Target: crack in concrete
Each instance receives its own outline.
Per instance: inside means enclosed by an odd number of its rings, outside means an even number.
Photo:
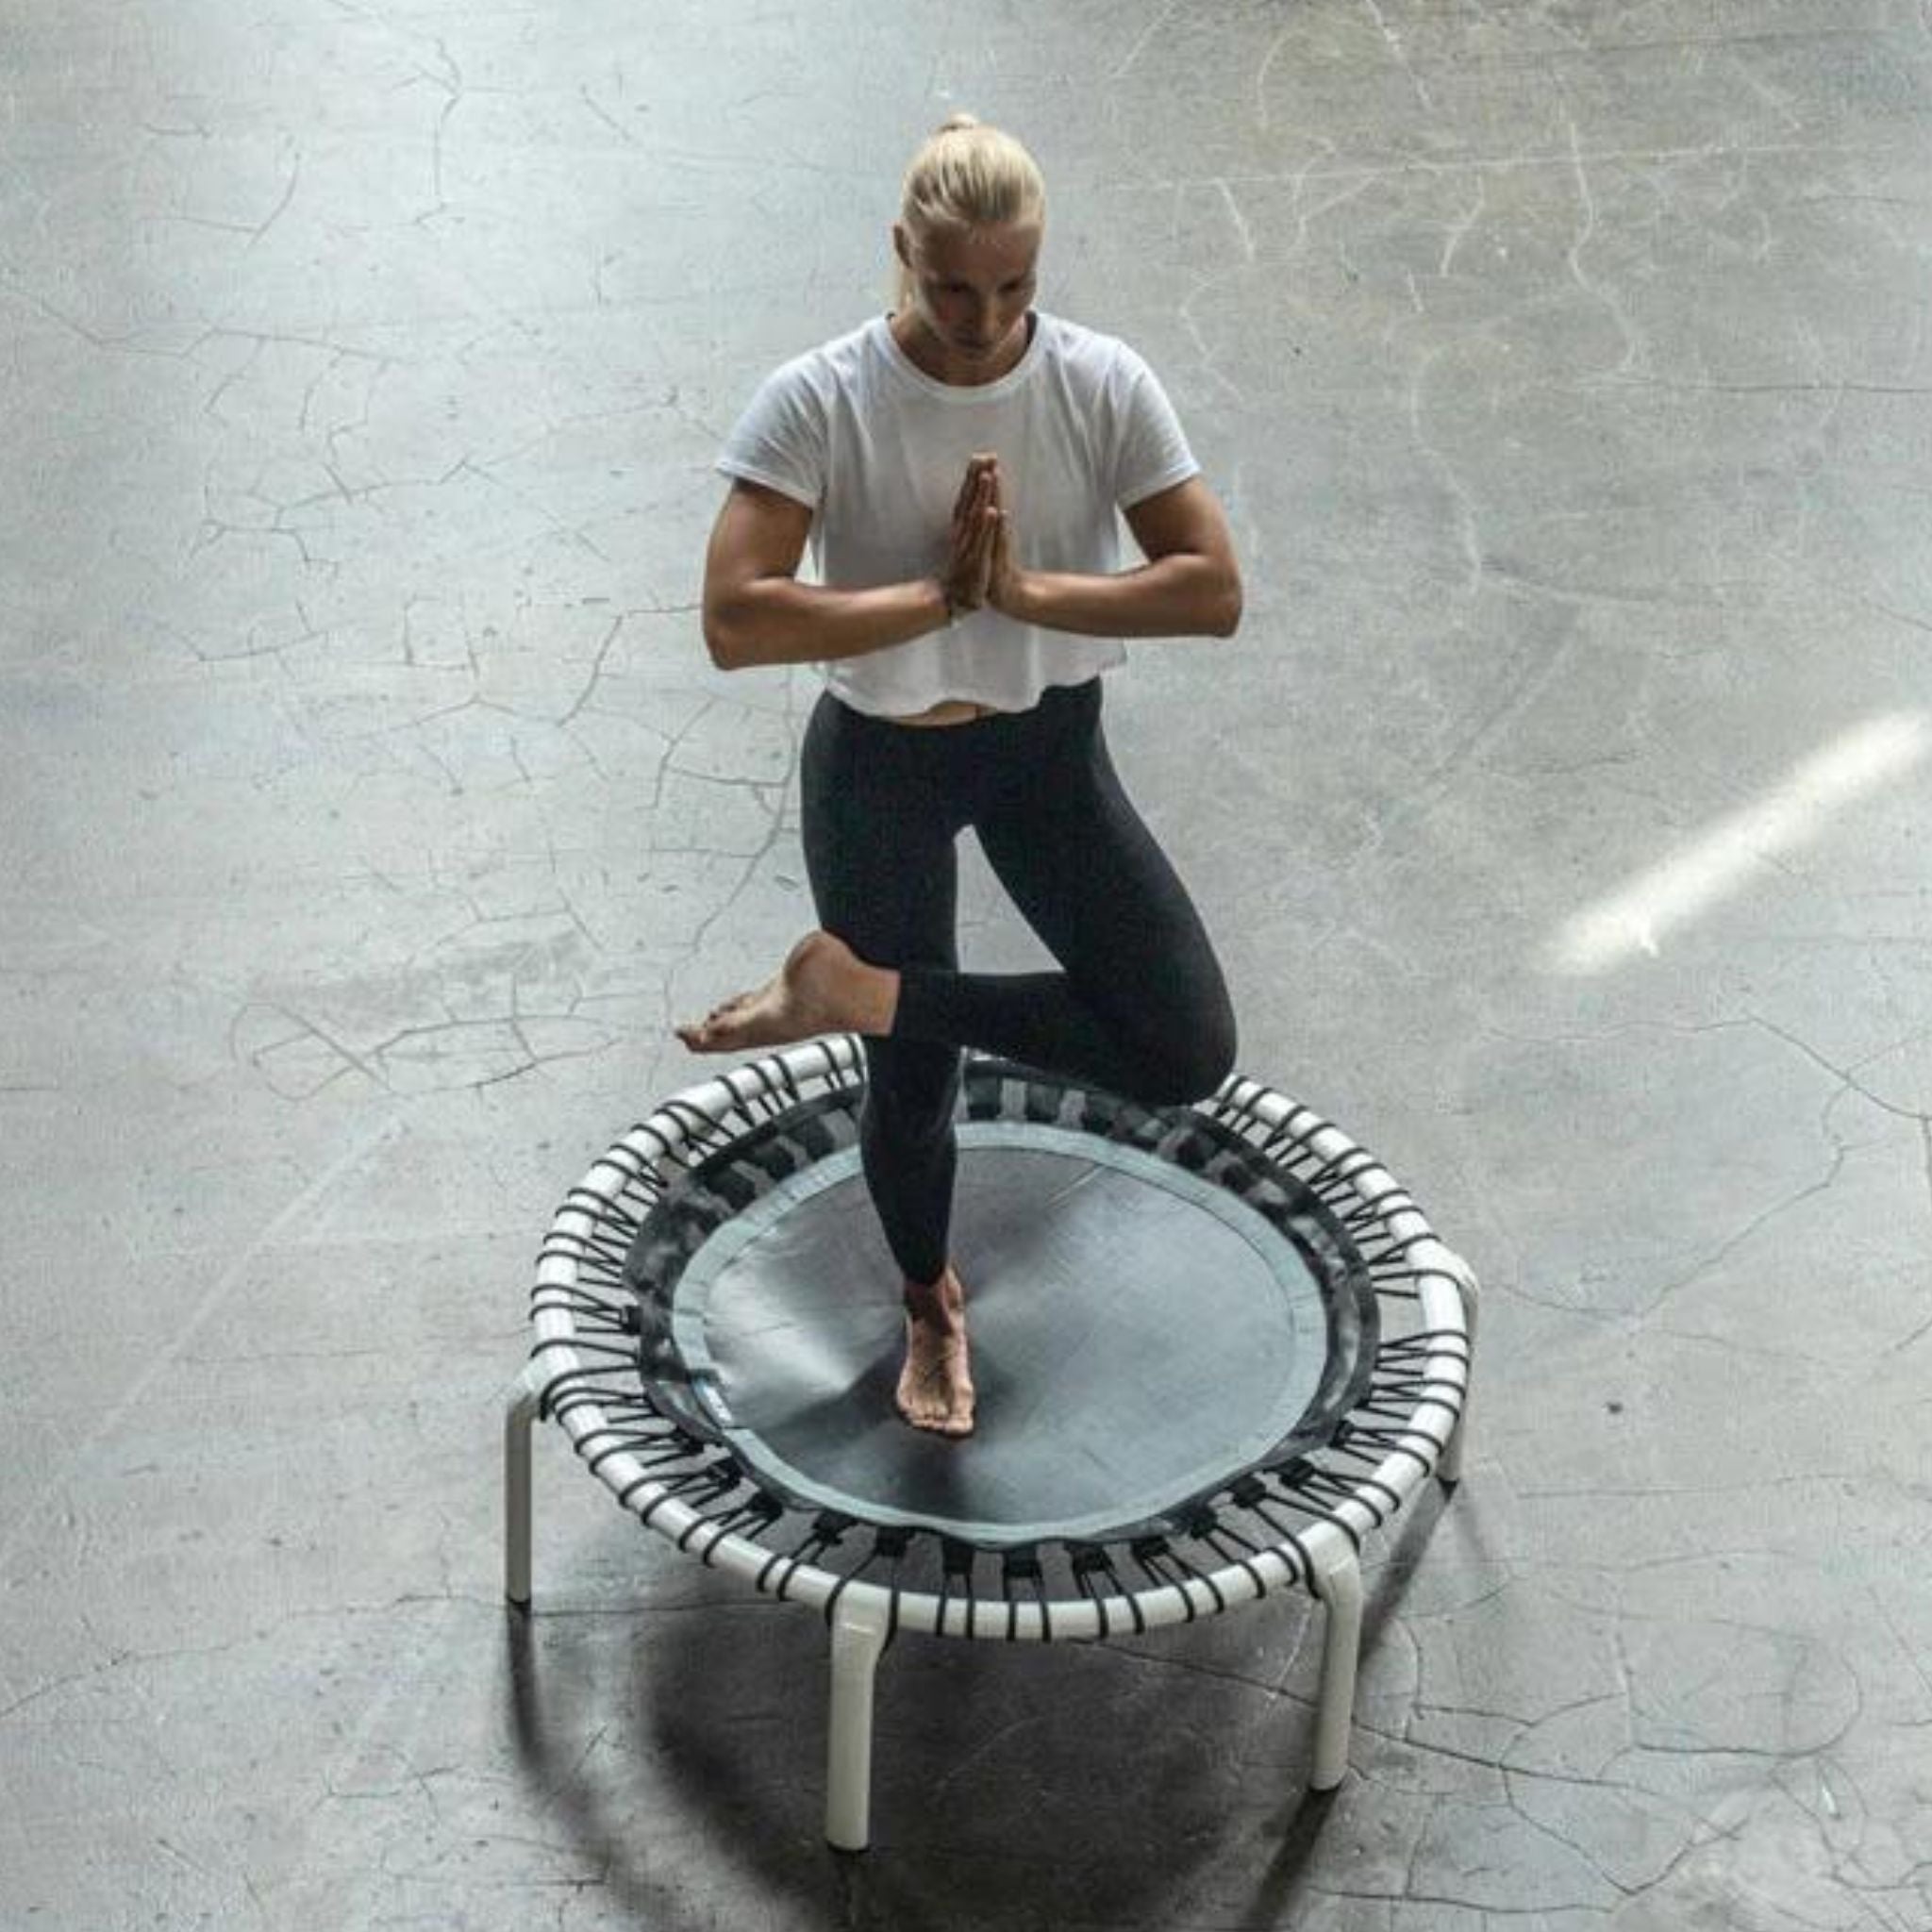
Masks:
[[[625,623],[625,615],[621,613],[614,620],[596,652],[584,686],[569,708],[554,721],[559,726],[567,726],[575,722],[590,702],[603,675],[604,668]]]
[[[289,178],[279,201],[266,219],[251,232],[248,246],[251,250],[260,242],[281,218],[292,202],[301,177],[302,168],[302,151],[297,147]]]
[[[283,1097],[311,1099],[349,1074],[359,1073],[381,1091],[391,1091],[384,1075],[344,1043],[332,1037],[325,1028],[278,1002],[248,1002],[239,1009],[228,1029],[229,1057],[239,1065],[248,1065]],[[318,1043],[340,1063],[333,1074],[300,1096],[289,1094],[276,1084],[264,1061],[306,1038]],[[252,1011],[270,1011],[287,1022],[295,1031],[262,1047],[242,1051],[238,1036],[242,1023]]]
[[[1587,1485],[1572,1487],[1524,1485],[1516,1492],[1523,1500],[1623,1501],[1707,1498],[1753,1494],[1765,1490],[1802,1489],[1823,1484],[1848,1484],[1871,1479],[1869,1471],[1822,1469],[1786,1476],[1768,1476],[1732,1483],[1699,1484],[1678,1487],[1666,1484],[1649,1484],[1641,1486]],[[1784,1359],[1809,1360],[1808,1352],[1793,1349]],[[1706,1336],[1686,1339],[1710,1341]]]
[[[1117,83],[1124,78],[1137,63],[1150,42],[1179,8],[1182,0],[1165,0],[1158,11],[1131,44],[1126,54],[1108,77],[1109,82]]]
[[[1307,1708],[1308,1700],[1285,1688],[1279,1673],[1272,1679],[1178,1655],[1167,1655],[1132,1648],[1133,1633],[1116,1630],[1110,1639],[1091,1647],[1113,1657],[1127,1659],[1158,1672],[1169,1670],[1254,1690],[1271,1704],[1279,1700]],[[1304,1590],[1295,1591],[1305,1605],[1312,1602]]]
[[[588,82],[579,86],[578,94],[584,105],[595,118],[613,132],[626,145],[634,147],[640,145],[635,133],[622,125],[591,95]]]
[[[749,780],[732,781],[748,789],[764,806],[767,792],[776,793],[776,803],[766,807],[770,816],[767,830],[757,849],[746,858],[739,878],[723,902],[699,923],[685,957],[694,958],[708,939],[712,927],[736,907],[781,837],[791,829],[782,802],[789,794],[797,773],[801,745],[795,731],[789,737],[790,750],[784,781],[773,788]]]
[[[291,1624],[331,1622],[345,1617],[380,1617],[416,1605],[451,1604],[465,1606],[496,1620],[504,1610],[500,1600],[454,1591],[408,1591],[378,1604],[341,1604],[291,1611],[247,1632],[210,1645],[180,1645],[149,1651],[123,1647],[91,1667],[47,1680],[0,1708],[0,1724],[63,1689],[140,1667],[217,1657],[273,1641]]]
[[[1706,1276],[1774,1220],[1820,1194],[1829,1191],[1840,1175],[1851,1150],[1840,1144],[1835,1151],[1825,1174],[1768,1207],[1691,1265],[1689,1271],[1660,1286],[1645,1306],[1645,1314],[1658,1313],[1665,1302]]]
[[[1512,154],[1474,155],[1452,158],[1413,157],[1391,162],[1339,161],[1328,169],[1310,163],[1293,171],[1225,171],[1225,179],[1241,186],[1290,185],[1302,181],[1360,176],[1370,180],[1416,176],[1443,177],[1488,172],[1540,169],[1574,173],[1579,160],[1587,167],[1624,162],[1657,164],[1679,161],[1707,163],[1719,157],[1765,158],[1799,157],[1864,159],[1870,151],[1854,143],[1790,142],[1751,142],[1717,146],[1707,143],[1673,147],[1615,147],[1583,150],[1574,147]],[[1138,185],[1148,193],[1163,193],[1174,187],[1209,187],[1218,176],[1152,175]],[[1330,156],[1340,153],[1332,142],[1326,144]]]
[[[1793,42],[1808,44],[1842,40],[1882,47],[1885,36],[1869,27],[1811,27],[1764,30],[1712,36],[1664,37],[1625,41],[1592,40],[1583,43],[1583,50],[1594,54],[1654,51],[1669,52],[1693,48],[1729,51],[1739,47],[1783,46]]]
[[[1613,375],[1630,369],[1639,355],[1639,337],[1622,305],[1583,272],[1582,254],[1595,237],[1598,220],[1596,205],[1574,116],[1566,108],[1564,118],[1568,132],[1572,164],[1581,212],[1581,225],[1568,250],[1567,259],[1573,279],[1585,294],[1607,310],[1624,344],[1624,353]]]
[[[1390,24],[1377,0],[1362,0],[1362,4],[1370,15],[1396,62],[1407,78],[1423,108],[1429,113],[1436,112],[1436,104],[1410,60],[1399,36]]]
[[[1181,304],[1177,313],[1178,319],[1195,346],[1201,366],[1209,378],[1234,401],[1245,407],[1248,399],[1238,384],[1221,368],[1218,354],[1210,345],[1194,312],[1196,305],[1212,291],[1247,275],[1244,268],[1227,274],[1201,278]]]
[[[1367,826],[1356,847],[1340,860],[1342,871],[1383,850],[1392,831],[1429,813],[1469,765],[1476,764],[1491,745],[1507,734],[1565,668],[1578,639],[1577,612],[1565,602],[1557,606],[1562,619],[1526,635],[1491,681],[1499,693],[1467,717],[1456,721],[1456,736],[1410,789],[1397,794],[1379,814],[1369,813]]]
[[[1747,1023],[1764,1030],[1788,1044],[1880,1110],[1897,1118],[1918,1122],[1922,1127],[1932,1123],[1932,1112],[1890,1102],[1857,1078],[1857,1069],[1869,1065],[1924,1037],[1925,1029],[1916,1029],[1902,1041],[1894,1042],[1849,1068],[1840,1066],[1798,1036],[1758,1013],[1749,1012],[1744,1017]]]
[[[1461,219],[1445,230],[1445,243],[1443,253],[1438,263],[1437,274],[1439,279],[1446,279],[1450,274],[1456,254],[1486,208],[1487,193],[1487,179],[1482,174],[1477,175],[1475,199]]]
[[[1271,120],[1267,91],[1270,76],[1277,60],[1296,29],[1290,27],[1279,33],[1270,45],[1257,71],[1255,85],[1255,111],[1257,127],[1264,133],[1270,129]]]
[[[1431,441],[1424,423],[1425,391],[1429,375],[1449,346],[1445,345],[1428,351],[1416,364],[1408,389],[1407,412],[1409,433],[1426,466],[1435,474],[1453,502],[1460,545],[1468,570],[1460,593],[1472,603],[1480,593],[1487,564],[1479,539],[1479,525],[1475,499],[1443,452]]]
[[[1223,178],[1217,185],[1248,262],[1253,265],[1257,259],[1257,250],[1252,231],[1230,184]]]

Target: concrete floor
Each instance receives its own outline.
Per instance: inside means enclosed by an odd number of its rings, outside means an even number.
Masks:
[[[1932,8],[1912,0],[1248,0],[1246,5],[446,4],[446,0],[7,0],[0,508],[5,1417],[0,1507],[0,1925],[13,1927],[1308,1928],[1308,1932],[1922,1932],[1932,1925]],[[523,1357],[532,1255],[557,1199],[611,1137],[689,1072],[665,1024],[764,967],[805,919],[791,777],[811,675],[715,675],[692,615],[720,434],[770,365],[880,308],[898,170],[919,135],[963,105],[1031,139],[1055,195],[1041,303],[1132,340],[1164,375],[1239,533],[1249,609],[1238,641],[1141,646],[1108,696],[1117,756],[1220,938],[1243,1019],[1243,1064],[1337,1117],[1411,1185],[1489,1288],[1469,1480],[1379,1551],[1352,1775],[1332,1802],[1303,1801],[1315,1621],[1297,1600],[1105,1651],[902,1643],[883,1674],[875,1852],[841,1863],[820,1844],[821,1627],[726,1586],[624,1519],[547,1429],[539,1439],[538,1615],[520,1631],[499,1603],[498,1398]],[[977,868],[965,901],[973,958],[1024,963],[1033,944]]]

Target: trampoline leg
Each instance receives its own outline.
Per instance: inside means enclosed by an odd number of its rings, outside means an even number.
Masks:
[[[1319,1792],[1332,1790],[1342,1782],[1347,1771],[1363,1612],[1364,1592],[1358,1559],[1353,1550],[1346,1547],[1318,1571],[1312,1580],[1315,1593],[1325,1607],[1325,1628],[1321,1671],[1311,1789]]]
[[[826,1840],[836,1850],[861,1852],[868,1846],[874,1676],[888,1634],[885,1606],[841,1597],[831,1620],[831,1690],[827,1767]]]
[[[1454,1485],[1461,1479],[1472,1389],[1466,1384],[1457,1424],[1438,1461],[1437,1474],[1441,1482]],[[1474,1368],[1480,1294],[1477,1278],[1473,1271],[1457,1257],[1456,1277],[1460,1288],[1471,1354],[1470,1383],[1474,1381]]]
[[[505,1426],[506,1596],[517,1608],[527,1608],[531,1598],[532,1492],[531,1431],[541,1400],[525,1371],[511,1388]]]

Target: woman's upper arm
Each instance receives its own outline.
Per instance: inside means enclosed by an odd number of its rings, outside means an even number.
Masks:
[[[1123,512],[1141,550],[1150,563],[1175,553],[1201,554],[1236,568],[1231,535],[1223,508],[1209,487],[1198,475],[1143,499]]]
[[[759,579],[794,576],[808,540],[813,510],[779,491],[736,478],[715,522],[707,552],[703,590],[703,625],[707,643],[714,658],[724,665],[731,656],[729,635],[735,597]]]
[[[1123,511],[1134,538],[1149,563],[1175,554],[1200,556],[1214,566],[1222,586],[1222,623],[1216,626],[1231,633],[1239,622],[1241,601],[1240,572],[1225,514],[1211,489],[1198,475],[1144,499]]]

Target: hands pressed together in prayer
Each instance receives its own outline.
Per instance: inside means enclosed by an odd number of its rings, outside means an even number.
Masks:
[[[1014,614],[1023,576],[1011,558],[1008,511],[1003,501],[1002,481],[997,456],[986,454],[972,457],[952,514],[950,557],[940,579],[951,615],[988,608]]]

